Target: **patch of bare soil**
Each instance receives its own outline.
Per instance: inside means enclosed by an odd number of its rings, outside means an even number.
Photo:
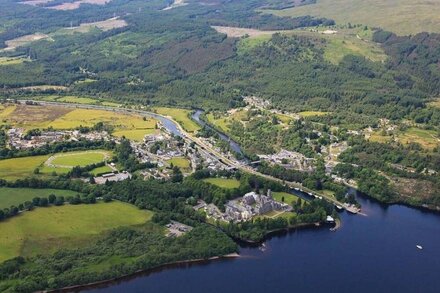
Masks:
[[[87,4],[100,5],[104,5],[110,2],[112,0],[81,0],[77,1],[68,3],[64,3],[59,5],[47,7],[47,8],[57,10],[64,10],[62,11],[69,10],[74,10],[79,8],[81,4]]]
[[[229,37],[232,38],[237,38],[245,36],[254,37],[260,36],[263,35],[271,35],[278,32],[283,32],[281,31],[264,31],[255,29],[243,28],[234,27],[218,26],[212,26],[217,32],[225,34]]]
[[[15,50],[18,47],[34,41],[36,41],[49,38],[49,36],[45,34],[41,33],[34,33],[36,34],[27,35],[19,37],[14,39],[8,40],[5,42],[6,46],[5,51]]]
[[[73,110],[69,108],[65,107],[51,106],[35,106],[21,105],[17,105],[17,106],[13,113],[12,112],[8,119],[16,123],[25,124],[36,123],[41,122],[52,121],[58,118],[63,116]]]

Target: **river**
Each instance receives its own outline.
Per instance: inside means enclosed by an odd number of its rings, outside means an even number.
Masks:
[[[203,264],[186,265],[151,273],[102,288],[88,290],[87,292],[185,292],[198,293],[232,292],[340,292],[440,292],[440,215],[399,205],[385,206],[358,195],[358,200],[367,216],[352,215],[345,212],[341,213],[342,227],[336,232],[329,231],[328,227],[304,229],[273,237],[266,241],[267,250],[263,252],[256,248],[242,247],[240,251],[242,258],[214,261]],[[416,249],[417,244],[423,245],[423,250]]]

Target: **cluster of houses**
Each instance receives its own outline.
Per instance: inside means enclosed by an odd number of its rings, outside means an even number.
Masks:
[[[36,148],[41,147],[45,145],[57,142],[68,141],[77,141],[81,139],[84,139],[92,141],[95,140],[110,140],[110,136],[106,131],[99,132],[95,131],[86,133],[81,133],[80,131],[76,130],[65,131],[61,130],[44,130],[40,132],[36,135],[26,135],[25,129],[21,128],[12,128],[7,131],[8,141],[9,147],[17,149],[25,149]]]
[[[275,154],[269,155],[258,155],[259,158],[268,162],[272,164],[277,164],[282,166],[288,169],[293,169],[302,171],[307,172],[313,172],[315,167],[315,159],[306,157],[302,154],[297,152],[288,151],[283,149],[279,152]]]

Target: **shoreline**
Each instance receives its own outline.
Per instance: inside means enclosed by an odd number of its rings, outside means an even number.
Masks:
[[[135,272],[117,277],[85,284],[78,285],[74,285],[58,289],[39,291],[37,292],[45,292],[49,293],[62,292],[79,292],[85,289],[104,288],[110,285],[137,277],[142,275],[146,275],[166,269],[174,268],[185,265],[198,264],[209,263],[216,260],[224,260],[237,258],[241,257],[239,253],[236,252],[228,254],[219,256],[215,256],[205,259],[202,258],[190,260],[185,260],[172,262],[159,265],[155,267],[143,270],[139,270]]]

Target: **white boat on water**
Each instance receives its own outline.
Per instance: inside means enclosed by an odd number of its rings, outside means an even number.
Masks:
[[[420,245],[416,245],[417,248],[421,250],[424,248]]]

